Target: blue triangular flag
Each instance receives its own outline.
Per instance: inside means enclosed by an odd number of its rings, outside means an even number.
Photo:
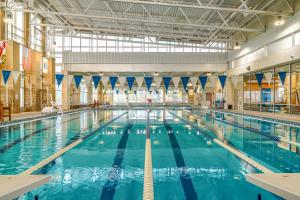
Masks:
[[[101,79],[101,77],[99,76],[92,76],[92,78],[94,85],[94,86],[96,90],[98,86]]]
[[[257,73],[255,74],[259,87],[261,87],[262,82],[264,74],[262,73]]]
[[[170,82],[172,78],[173,77],[163,77],[163,80],[165,87],[167,93],[170,83]]]
[[[226,75],[220,75],[219,78],[222,88],[223,89],[225,85],[227,77]]]
[[[144,78],[146,85],[146,86],[148,90],[149,91],[151,87],[151,85],[153,81],[153,77],[144,77]],[[150,92],[150,94],[151,94],[151,93]]]
[[[110,76],[112,77],[109,77],[112,89],[113,90],[114,90],[116,83],[118,79],[118,77],[114,76]]]
[[[6,85],[7,82],[11,73],[11,71],[7,70],[2,70],[3,80],[4,78],[4,84]]]
[[[64,77],[64,74],[57,74],[55,75],[58,87],[59,87]]]
[[[135,77],[126,77],[127,81],[130,91],[131,91],[132,88],[135,80]]]
[[[81,82],[83,76],[81,75],[74,75],[75,84],[77,89],[78,89]]]
[[[206,81],[207,83],[208,76],[199,76],[199,80],[201,84],[203,91],[205,89]]]
[[[183,85],[184,91],[187,91],[187,85],[189,81],[190,77],[181,77],[181,81]]]
[[[286,77],[287,72],[278,72],[279,77],[281,81],[282,85],[284,85]]]

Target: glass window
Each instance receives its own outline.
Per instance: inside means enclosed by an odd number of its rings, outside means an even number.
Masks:
[[[290,97],[290,78],[289,67],[287,64],[286,66],[278,67],[275,68],[274,85],[275,83],[275,108],[274,112],[283,113],[289,113]]]
[[[62,105],[62,85],[61,83],[59,87],[56,82],[55,87],[55,93],[56,91],[55,96],[56,94],[55,98],[56,96],[55,100],[57,105]]]
[[[88,92],[86,84],[84,80],[83,79],[80,85],[80,104],[87,104],[88,102],[88,97],[87,99],[88,95]]]
[[[273,69],[271,69],[269,70],[263,71],[264,77],[263,82],[262,80],[261,91],[261,110],[265,112],[273,112],[273,80],[274,82],[273,75]],[[269,81],[267,80],[269,77]]]
[[[250,109],[254,111],[260,111],[261,95],[260,87],[259,86],[256,78],[255,73],[251,73],[250,76],[250,94],[251,104]]]
[[[22,44],[24,43],[24,19],[23,12],[19,11],[12,11],[13,23],[11,24],[7,24],[7,35],[8,39],[14,40]]]
[[[291,78],[291,114],[300,114],[300,63],[296,63],[292,65]]]
[[[30,19],[33,25],[31,25],[31,35],[30,40],[31,44],[31,48],[37,50],[37,51],[41,51],[42,49],[42,34],[41,19],[40,17],[34,14],[30,14]]]
[[[250,110],[250,83],[249,74],[247,74],[243,76],[243,88],[244,94],[243,105],[243,109],[246,110]]]

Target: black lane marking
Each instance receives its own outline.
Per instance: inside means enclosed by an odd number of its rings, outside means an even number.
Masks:
[[[198,199],[197,194],[196,192],[190,176],[185,170],[186,166],[181,150],[180,146],[173,131],[173,130],[169,124],[165,121],[164,120],[164,125],[168,133],[167,134],[169,138],[172,148],[174,156],[176,163],[177,168],[180,168],[181,172],[180,171],[180,176],[181,184],[183,188],[185,195],[186,199],[189,200],[196,200]]]
[[[99,131],[115,121],[120,118],[124,115],[126,114],[126,112],[122,114],[111,120],[102,126],[96,129],[87,135],[86,135],[82,137],[80,137],[84,140],[86,139],[95,133]],[[52,161],[43,167],[34,172],[34,174],[47,174],[51,168],[55,166],[57,157],[56,159]],[[105,119],[101,119],[101,120],[96,123],[98,123],[104,120]],[[67,143],[64,147],[68,146]],[[72,137],[74,138],[77,136]],[[79,136],[78,140],[80,138]],[[75,139],[74,141],[76,141]]]
[[[4,153],[12,147],[32,137],[37,134],[50,129],[51,128],[55,126],[56,125],[52,126],[45,127],[41,129],[35,131],[30,134],[28,134],[11,142],[12,143],[5,144],[4,146],[0,147],[0,153]],[[64,121],[61,123],[63,124],[79,118],[81,117],[76,117],[78,118],[74,118],[70,120]]]
[[[133,126],[132,124],[128,124],[124,131],[120,140],[118,146],[114,160],[114,163],[112,164],[112,168],[108,175],[108,179],[104,186],[103,187],[102,192],[100,198],[100,200],[112,200],[114,196],[120,172],[121,172],[121,165],[123,160],[129,135],[129,131],[132,127]]]

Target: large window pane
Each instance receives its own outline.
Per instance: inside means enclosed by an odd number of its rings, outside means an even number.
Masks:
[[[251,100],[251,110],[256,111],[260,111],[261,95],[260,87],[259,86],[256,78],[255,73],[252,73],[250,76],[250,92],[251,98],[250,96]]]
[[[300,63],[297,63],[292,65],[291,80],[291,114],[300,114]]]
[[[250,110],[250,82],[249,75],[247,74],[243,76],[243,89],[244,93],[243,97],[244,95],[243,104],[244,102],[243,106],[243,109],[246,110]]]
[[[289,66],[287,65],[285,66],[275,68],[275,74],[274,78],[275,84],[275,112],[282,113],[289,113],[290,95],[290,79]],[[281,74],[286,74],[286,76],[284,76]],[[283,78],[280,78],[280,73],[281,75],[281,77]]]
[[[262,102],[261,106],[262,106],[261,110],[264,112],[273,112],[273,76],[274,77],[273,73],[273,69],[271,69],[269,70],[263,71],[264,77],[263,82],[262,80],[261,91],[261,102]],[[268,83],[267,78],[268,76],[272,77],[272,79]]]

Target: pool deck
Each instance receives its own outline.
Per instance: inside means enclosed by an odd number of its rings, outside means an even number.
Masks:
[[[279,196],[289,200],[299,200],[300,198],[300,186],[299,188],[300,180],[300,173],[267,173],[263,174],[250,174],[246,175],[246,180],[251,183],[262,188]]]
[[[26,193],[31,191],[36,188],[42,185],[43,185],[51,180],[51,177],[47,175],[1,175],[0,178],[0,200],[14,199],[21,196]]]
[[[43,118],[50,118],[58,115],[42,115],[41,111],[37,111],[35,112],[25,112],[14,114],[12,114],[12,120],[10,121],[5,120],[4,122],[0,122],[0,127],[3,126],[8,126],[12,124],[20,123],[26,121],[34,121]],[[88,107],[86,108],[75,109],[63,110],[64,114],[75,112],[78,112],[90,109],[92,108]]]
[[[270,113],[254,111],[238,110],[231,110],[223,109],[219,111],[221,111],[230,112],[240,114],[247,115],[251,115],[256,117],[260,117],[271,118],[277,120],[282,120],[292,122],[300,123],[300,116],[294,115],[283,114],[277,113]]]

